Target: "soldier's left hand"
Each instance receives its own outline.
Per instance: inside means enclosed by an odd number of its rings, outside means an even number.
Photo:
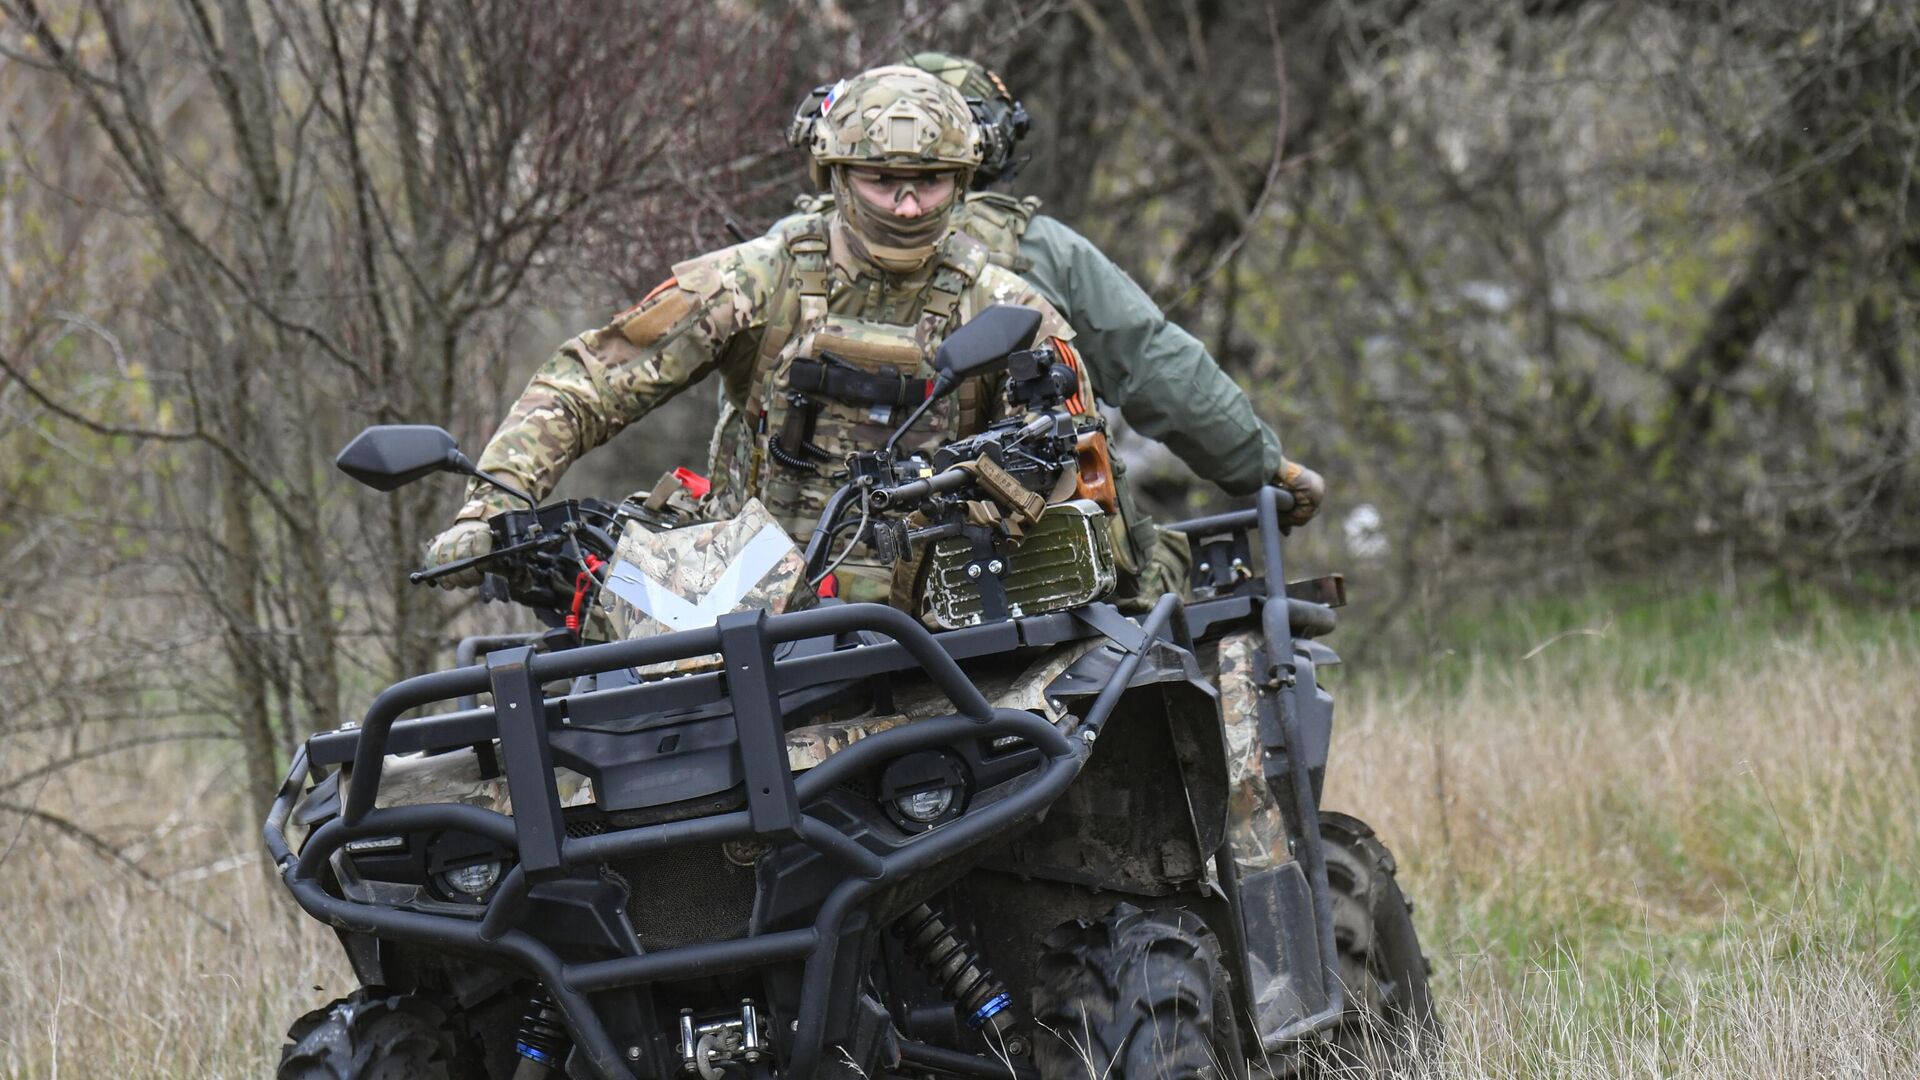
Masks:
[[[1321,475],[1299,463],[1284,458],[1275,482],[1294,496],[1294,506],[1287,519],[1287,525],[1296,526],[1304,524],[1313,518],[1318,511],[1325,497],[1325,482]]]
[[[486,522],[479,520],[465,520],[457,522],[432,540],[426,554],[428,566],[435,568],[489,553],[492,549],[492,534]],[[477,587],[483,579],[483,571],[477,568],[469,568],[464,570],[435,579],[433,583],[436,587],[449,589]]]

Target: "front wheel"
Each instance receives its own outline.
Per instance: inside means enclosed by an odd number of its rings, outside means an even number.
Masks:
[[[1244,1075],[1245,1061],[1232,1011],[1229,988],[1216,939],[1197,915],[1184,910],[1145,911],[1124,902],[1101,920],[1070,923],[1048,937],[1033,1005],[1039,1033],[1035,1041],[1035,1063],[1043,1080],[1233,1080]]]
[[[276,1076],[278,1080],[490,1080],[482,1042],[470,1036],[458,1013],[434,996],[417,993],[389,993],[376,988],[365,988],[305,1015],[291,1026]]]
[[[1431,1062],[1439,1047],[1440,1033],[1429,986],[1430,967],[1419,946],[1410,904],[1397,884],[1395,859],[1365,823],[1344,814],[1321,812],[1321,826],[1332,905],[1339,974],[1347,994],[1344,1014],[1326,1042],[1311,1047],[1296,1075],[1304,1077],[1404,1077],[1418,1075],[1422,1066]]]

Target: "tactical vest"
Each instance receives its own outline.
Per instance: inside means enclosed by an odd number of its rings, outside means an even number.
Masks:
[[[1000,192],[976,192],[968,196],[956,226],[987,246],[992,262],[1017,273],[1023,273],[1032,268],[1032,260],[1019,253],[1020,242],[1042,202],[1036,197],[1017,198]]]
[[[977,242],[956,233],[935,251],[935,269],[917,295],[890,295],[883,315],[907,316],[909,321],[888,321],[829,310],[833,280],[827,217],[811,214],[783,231],[786,260],[776,293],[767,300],[770,315],[740,409],[724,409],[712,446],[713,473],[725,479],[707,513],[715,517],[732,516],[749,494],[755,495],[792,535],[805,542],[827,500],[843,481],[834,479],[852,450],[879,448],[926,394],[935,350],[957,323],[961,298],[986,265],[990,254]],[[935,445],[982,429],[988,417],[988,392],[983,380],[969,380],[920,419],[905,444],[909,449]],[[857,552],[846,568],[888,589],[893,570],[863,562]]]

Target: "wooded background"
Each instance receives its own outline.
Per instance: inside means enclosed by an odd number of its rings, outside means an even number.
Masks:
[[[205,0],[0,0],[0,809],[32,818],[35,787],[64,763],[169,740],[239,740],[255,800],[271,790],[295,741],[357,714],[377,684],[445,662],[456,630],[503,616],[404,581],[460,499],[452,480],[375,496],[332,470],[332,453],[367,423],[442,423],[476,453],[525,378],[558,341],[623,309],[685,258],[766,228],[806,186],[802,164],[782,141],[788,116],[808,88],[927,47],[970,53],[997,68],[1036,118],[1014,189],[1103,245],[1247,388],[1290,452],[1328,477],[1329,507],[1298,540],[1296,566],[1351,574],[1359,629],[1384,634],[1462,596],[1558,586],[1594,573],[1736,575],[1765,567],[1893,601],[1911,599],[1920,552],[1915,353],[1920,347],[1920,7],[1904,0],[1366,0],[815,3]],[[616,497],[704,454],[712,386],[694,389],[576,469],[564,491]],[[1127,447],[1158,511],[1173,516],[1222,502],[1218,492],[1136,437]],[[7,754],[10,734],[72,732],[53,759]]]

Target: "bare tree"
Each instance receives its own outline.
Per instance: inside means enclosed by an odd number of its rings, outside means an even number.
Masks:
[[[157,685],[181,720],[230,715],[259,798],[293,738],[340,715],[364,684],[423,669],[466,608],[405,584],[422,542],[452,511],[452,485],[425,485],[382,498],[347,489],[326,467],[331,451],[366,421],[439,421],[474,446],[561,330],[597,322],[664,278],[671,263],[770,225],[802,182],[780,134],[803,88],[924,47],[970,52],[998,66],[1038,120],[1020,187],[1105,247],[1212,344],[1295,452],[1334,479],[1333,509],[1375,502],[1400,555],[1404,596],[1445,566],[1552,575],[1571,560],[1628,567],[1697,547],[1802,565],[1823,557],[1913,559],[1920,247],[1914,167],[1920,144],[1920,19],[1907,4],[1560,0],[1280,0],[1259,4],[1070,0],[1022,5],[841,2],[805,7],[587,0],[550,11],[501,0],[311,4],[284,0],[0,0],[9,153],[0,162],[0,448],[17,467],[0,480],[0,602],[68,687],[98,689],[104,718]],[[705,416],[696,393],[646,427],[675,436],[598,455],[590,483],[644,482],[663,444],[700,444]],[[64,528],[111,535],[61,564],[89,584],[80,604],[42,569]],[[1148,485],[1168,512],[1207,498],[1205,489],[1173,470]],[[7,687],[38,725],[84,692]],[[1325,527],[1302,534],[1304,551],[1331,560],[1338,542]],[[138,566],[138,595],[108,583]]]
[[[10,56],[52,78],[114,164],[123,203],[159,270],[99,314],[154,372],[165,397],[142,424],[112,426],[44,385],[35,341],[20,342],[6,370],[42,409],[100,434],[174,446],[181,457],[163,498],[187,598],[218,626],[225,666],[221,698],[243,738],[256,799],[270,793],[284,745],[316,726],[339,722],[343,682],[356,670],[394,676],[423,668],[447,614],[435,597],[404,585],[421,541],[446,512],[449,491],[398,492],[371,516],[322,467],[347,430],[368,420],[435,419],[473,436],[483,428],[476,388],[523,304],[573,250],[616,224],[631,230],[661,193],[685,186],[690,146],[712,155],[723,123],[759,85],[741,57],[757,29],[749,15],[721,15],[693,2],[655,4],[645,20],[614,4],[577,4],[558,14],[504,2],[319,5],[188,0],[150,10],[100,3],[47,10],[36,0],[4,0]]]

